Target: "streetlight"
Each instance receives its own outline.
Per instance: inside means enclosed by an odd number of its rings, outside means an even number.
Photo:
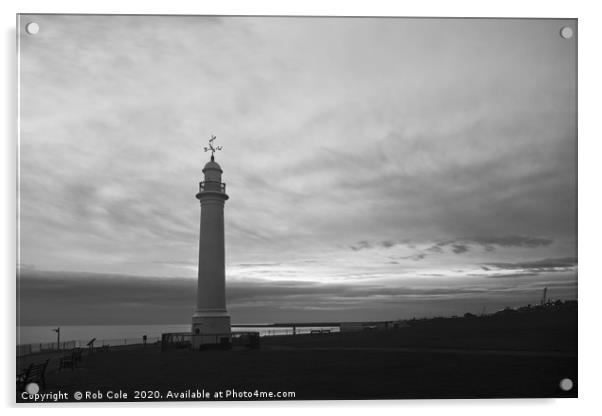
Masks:
[[[60,350],[60,327],[56,327],[58,328],[52,329],[52,330],[57,333],[57,350]]]

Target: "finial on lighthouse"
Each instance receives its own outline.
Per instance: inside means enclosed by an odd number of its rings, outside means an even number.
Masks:
[[[213,142],[216,140],[216,136],[215,135],[211,135],[211,139],[209,141],[209,147],[204,147],[204,151],[206,152],[210,151],[212,152],[211,157],[211,161],[214,161],[214,154],[216,151],[220,151],[224,148],[221,146],[214,146]]]

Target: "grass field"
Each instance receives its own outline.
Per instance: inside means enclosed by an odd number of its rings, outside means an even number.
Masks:
[[[410,327],[395,330],[272,337],[263,337],[260,350],[237,348],[227,351],[195,351],[176,349],[161,352],[158,346],[117,348],[84,356],[81,368],[58,372],[58,358],[54,356],[47,378],[47,392],[68,392],[70,401],[74,391],[102,392],[105,401],[108,390],[127,393],[121,400],[134,400],[136,391],[153,392],[146,399],[169,399],[168,392],[185,393],[189,390],[205,390],[213,400],[215,392],[222,391],[222,399],[234,399],[227,396],[227,391],[251,392],[251,396],[237,399],[246,400],[265,398],[254,396],[254,392],[293,392],[296,400],[330,399],[510,398],[515,397],[577,397],[577,338],[576,309],[505,314],[481,318],[434,319],[411,322]],[[568,393],[558,387],[562,378],[571,378],[576,384]],[[32,356],[23,360],[22,364],[41,358]]]

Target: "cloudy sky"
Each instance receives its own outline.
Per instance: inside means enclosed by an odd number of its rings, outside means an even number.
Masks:
[[[24,15],[19,23],[38,22],[38,35],[20,34],[20,292],[22,324],[119,323],[187,323],[194,309],[200,208],[195,196],[208,155],[201,150],[212,133],[225,149],[215,156],[223,169],[230,199],[226,204],[226,263],[228,307],[234,322],[387,319],[458,314],[537,302],[545,286],[553,298],[575,299],[577,278],[576,223],[576,40],[559,37],[562,26],[577,27],[574,20],[167,17]]]

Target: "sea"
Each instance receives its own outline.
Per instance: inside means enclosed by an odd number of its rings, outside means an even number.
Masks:
[[[182,332],[190,332],[191,328],[190,324],[176,325],[100,325],[60,326],[60,342],[74,341],[76,346],[85,346],[91,339],[96,338],[95,345],[122,345],[142,343],[143,336],[147,336],[147,342],[151,343],[160,340],[163,333]],[[55,343],[57,339],[56,327],[50,326],[18,326],[17,331],[17,345],[48,343]],[[288,335],[293,334],[293,327],[267,327],[263,326],[251,327],[239,327],[232,325],[232,332],[259,332],[261,336]],[[296,334],[310,333],[311,331],[338,332],[340,327],[326,326],[318,326],[314,327],[296,327]]]

